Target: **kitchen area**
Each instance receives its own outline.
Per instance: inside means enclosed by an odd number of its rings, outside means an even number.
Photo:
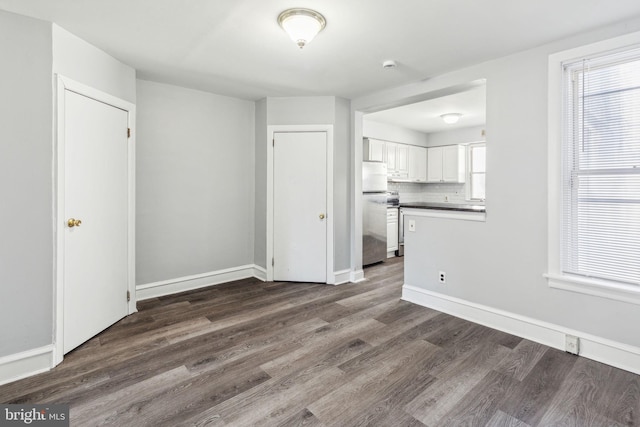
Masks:
[[[486,149],[485,126],[486,89],[483,84],[463,92],[365,115],[363,126],[363,265],[366,266],[405,254],[405,235],[415,230],[415,215],[458,220],[484,221],[486,216],[485,203]]]

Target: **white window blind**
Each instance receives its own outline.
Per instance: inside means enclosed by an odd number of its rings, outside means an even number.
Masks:
[[[562,268],[565,273],[631,284],[640,285],[640,48],[564,64],[565,88],[565,135],[563,147],[563,179]]]

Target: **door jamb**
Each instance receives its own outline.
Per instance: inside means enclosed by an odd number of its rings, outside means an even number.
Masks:
[[[55,239],[54,258],[54,278],[53,339],[54,345],[53,362],[54,366],[62,362],[64,354],[63,340],[64,336],[64,247],[65,226],[64,222],[65,204],[65,119],[65,94],[67,90],[126,111],[128,116],[128,126],[130,130],[128,145],[128,289],[131,297],[128,303],[128,314],[136,313],[135,272],[135,125],[135,105],[131,103],[75,81],[66,77],[56,74],[56,104],[54,123],[56,127],[54,133],[54,203],[53,212]]]
[[[273,251],[274,235],[273,230],[274,208],[273,204],[274,186],[274,174],[273,165],[274,157],[273,144],[275,133],[282,132],[326,132],[327,138],[327,149],[326,178],[327,198],[326,202],[327,210],[326,216],[327,224],[326,247],[326,283],[335,285],[334,260],[333,184],[333,125],[271,125],[266,127],[268,136],[267,142],[273,142],[267,145],[267,176],[266,215],[266,228],[267,232],[266,241],[266,271],[267,281],[273,281],[273,267],[271,261],[273,257]]]

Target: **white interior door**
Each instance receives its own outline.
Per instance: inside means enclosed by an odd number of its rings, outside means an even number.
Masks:
[[[273,273],[273,280],[326,283],[327,276],[327,132],[275,132],[274,137],[274,162],[273,166],[274,176],[273,227],[274,243],[273,252],[274,256]]]
[[[64,124],[65,163],[64,172],[64,218],[59,219],[65,223],[64,234],[64,293],[63,348],[65,354],[128,314],[127,294],[128,286],[128,112],[65,89]]]

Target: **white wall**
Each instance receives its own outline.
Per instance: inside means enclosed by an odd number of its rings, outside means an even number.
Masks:
[[[52,87],[51,80],[52,58],[52,40],[50,23],[0,11],[0,57],[2,61],[0,68],[0,193],[1,197],[0,220],[2,227],[0,233],[0,357],[52,344],[53,272],[52,171]]]
[[[131,67],[124,64],[97,48],[55,24],[53,24],[53,72],[135,104],[136,99],[135,70]]]
[[[254,230],[255,234],[254,239],[254,264],[265,269],[267,268],[266,261],[267,256],[266,245],[267,221],[266,217],[267,203],[266,199],[267,185],[267,97],[255,102],[256,115],[255,122],[255,195]]]
[[[351,207],[350,194],[351,161],[350,148],[350,101],[342,98],[335,98],[334,141],[334,232],[334,271],[340,271],[350,268],[350,211]]]
[[[386,123],[375,122],[367,119],[365,114],[362,125],[363,132],[363,136],[382,140],[426,147],[429,145],[429,138],[428,134]]]
[[[331,96],[316,96],[312,97],[267,97],[267,125],[297,125],[320,124],[333,124],[335,120],[335,97]]]
[[[147,81],[137,80],[137,116],[136,255],[136,284],[140,285],[252,264],[254,256],[254,133],[255,107],[253,102]]]
[[[428,134],[428,146],[436,146],[458,144],[477,142],[485,141],[485,137],[483,133],[485,126],[478,126],[474,127],[470,127],[432,133]]]
[[[487,78],[487,138],[491,147],[487,150],[487,222],[473,222],[419,217],[416,228],[428,232],[429,238],[414,246],[417,253],[408,256],[405,271],[405,283],[427,290],[583,332],[633,346],[640,346],[637,321],[640,317],[640,306],[606,299],[549,288],[543,276],[547,271],[547,89],[549,54],[627,33],[640,30],[640,20],[636,19],[434,78],[424,82],[378,93],[351,101],[354,111],[365,111],[375,105],[383,105],[423,93],[483,78]],[[439,270],[447,271],[447,285],[439,285],[435,279]]]

